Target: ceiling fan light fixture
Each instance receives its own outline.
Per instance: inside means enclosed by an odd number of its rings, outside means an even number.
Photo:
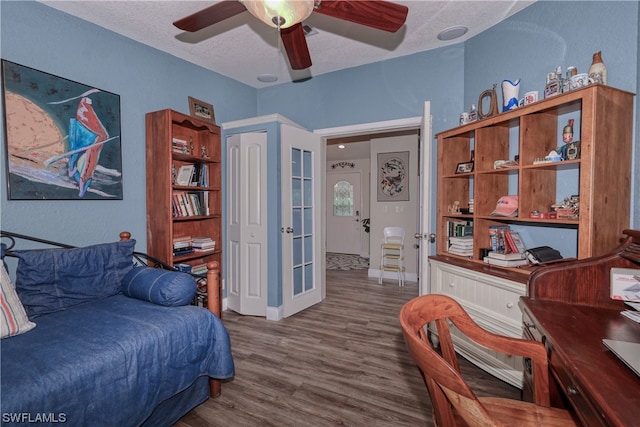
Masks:
[[[268,25],[275,28],[287,28],[301,22],[308,17],[313,12],[315,0],[241,0],[242,3],[252,15],[259,19]]]
[[[455,39],[460,37],[466,34],[469,29],[465,26],[452,26],[441,31],[437,36],[438,39],[442,41],[447,41]]]

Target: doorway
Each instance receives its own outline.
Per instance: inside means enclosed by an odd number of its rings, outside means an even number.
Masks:
[[[333,190],[336,180],[332,175],[335,170],[335,165],[344,165],[351,166],[354,162],[357,169],[362,169],[360,162],[366,161],[367,166],[362,178],[363,183],[363,193],[366,193],[366,197],[362,197],[362,209],[360,220],[370,217],[372,200],[369,194],[375,186],[371,186],[370,180],[377,180],[376,158],[372,159],[371,150],[371,140],[412,135],[418,135],[421,125],[422,117],[405,119],[328,129],[313,131],[324,136],[327,145],[326,168],[327,173],[326,188],[326,200],[329,201],[329,195]],[[368,274],[371,277],[378,277],[377,247],[378,237],[362,232],[367,237],[363,240],[361,251],[372,257]],[[332,240],[334,233],[339,234],[327,208],[326,227],[326,244],[327,252],[331,252],[334,247]],[[413,223],[408,230],[409,236],[413,234]],[[374,199],[373,204],[375,209],[379,208]],[[389,216],[396,214],[394,206],[394,212],[389,212]],[[340,144],[346,148],[340,149]],[[375,200],[376,195],[372,193]],[[418,262],[416,254],[416,263]]]

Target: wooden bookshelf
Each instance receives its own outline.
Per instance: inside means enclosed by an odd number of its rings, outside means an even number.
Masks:
[[[195,265],[216,261],[222,266],[222,246],[221,143],[219,126],[169,109],[146,114],[147,242],[147,253],[172,265],[181,263]],[[216,242],[215,250],[206,252],[192,252],[181,254],[174,254],[174,239],[187,236],[194,237],[208,237]],[[175,181],[176,176],[181,167],[192,165],[195,171],[190,183],[186,185],[178,185]],[[185,212],[173,203],[178,200],[187,201],[193,205]]]

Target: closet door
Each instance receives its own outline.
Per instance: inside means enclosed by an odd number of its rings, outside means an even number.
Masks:
[[[226,280],[228,304],[228,308],[244,315],[266,316],[267,306],[268,273],[267,256],[268,251],[267,222],[267,132],[252,132],[230,136],[227,140],[227,206],[228,210],[227,221],[227,276]]]

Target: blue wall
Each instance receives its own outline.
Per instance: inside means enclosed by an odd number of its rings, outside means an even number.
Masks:
[[[434,133],[457,125],[459,114],[477,100],[481,92],[504,79],[523,78],[521,92],[543,89],[545,76],[557,66],[576,65],[581,72],[588,70],[593,52],[601,50],[609,71],[609,84],[635,93],[640,83],[638,64],[640,15],[637,1],[609,2],[541,1],[464,43],[382,62],[317,76],[305,82],[279,85],[257,90],[75,18],[38,3],[1,1],[1,58],[110,91],[121,95],[124,201],[32,202],[6,200],[6,179],[3,173],[0,185],[0,220],[3,228],[76,244],[100,242],[112,239],[123,229],[128,229],[139,241],[138,249],[146,248],[145,228],[144,113],[168,107],[187,112],[187,95],[212,102],[219,123],[257,116],[278,113],[311,130],[339,126],[420,116],[424,100],[431,101]],[[632,226],[640,226],[640,173],[635,171]],[[640,170],[640,150],[635,149],[634,171]],[[0,166],[6,167],[3,150]]]
[[[138,241],[136,249],[146,250],[145,113],[167,108],[188,113],[188,95],[214,104],[216,118],[219,123],[256,115],[256,89],[212,72],[36,2],[11,2],[1,1],[0,5],[1,55],[4,59],[121,95],[121,137],[123,184],[123,201],[8,201],[6,191],[4,131],[2,137],[0,200],[0,225],[4,229],[77,245],[117,240],[120,231],[129,230]]]

